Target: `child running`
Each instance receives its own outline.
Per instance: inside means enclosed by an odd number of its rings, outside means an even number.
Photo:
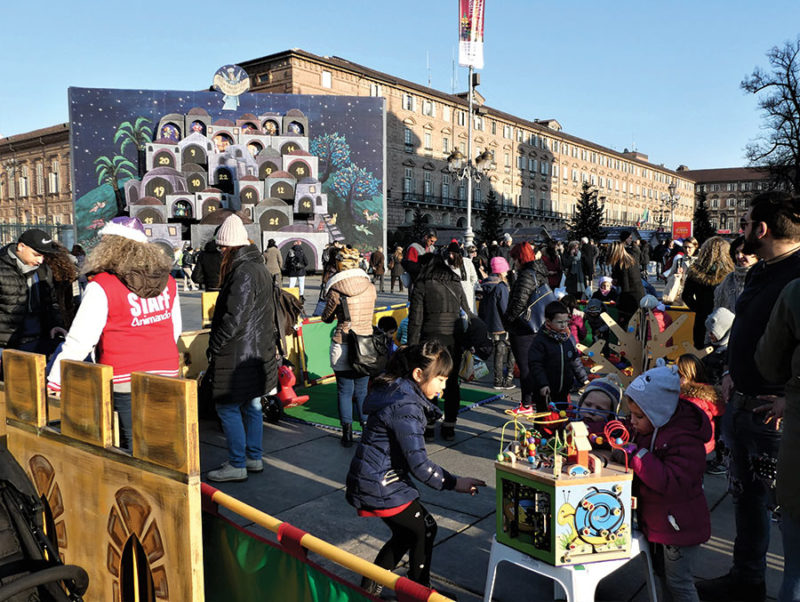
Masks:
[[[698,596],[693,579],[693,565],[700,546],[710,538],[710,516],[703,488],[703,475],[705,468],[705,443],[711,436],[711,426],[704,412],[687,400],[680,398],[680,379],[676,367],[659,366],[637,377],[625,390],[625,397],[630,409],[633,432],[632,443],[627,449],[631,456],[631,465],[635,475],[634,492],[638,499],[638,511],[640,528],[654,549],[655,564],[675,602],[698,601]]]
[[[452,360],[446,348],[435,339],[424,343],[401,348],[393,356],[385,373],[377,378],[372,391],[365,400],[364,411],[368,416],[365,429],[350,466],[346,481],[346,499],[357,510],[359,515],[380,517],[391,531],[391,537],[378,554],[374,563],[389,570],[394,570],[405,554],[409,553],[408,577],[426,587],[430,587],[430,570],[433,546],[437,528],[434,518],[419,501],[419,493],[410,476],[437,490],[448,489],[475,495],[486,482],[474,478],[454,476],[428,459],[424,438],[425,427],[431,419],[438,419],[439,409],[431,400],[442,395],[452,367]],[[382,587],[365,577],[360,586],[373,595],[379,594]]]

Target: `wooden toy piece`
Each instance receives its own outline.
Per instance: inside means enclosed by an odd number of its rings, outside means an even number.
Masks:
[[[591,450],[591,444],[588,437],[588,431],[584,423],[576,421],[568,424],[566,428],[567,438],[567,455],[568,463],[588,467],[588,457]]]
[[[563,462],[563,457],[557,453],[553,455],[553,476],[556,478],[561,474]]]
[[[614,374],[625,387],[633,380],[633,377],[625,374],[621,371],[607,358],[601,353],[606,343],[603,339],[598,339],[589,347],[579,344],[577,347],[581,352],[589,357],[595,364],[590,371],[594,373]]]
[[[589,453],[588,456],[588,467],[590,471],[593,475],[600,476],[602,473],[602,461],[597,455]]]
[[[699,359],[701,359],[713,351],[713,346],[704,347],[703,349],[698,349],[694,347],[690,341],[683,341],[681,345],[684,354],[691,354],[695,355]]]
[[[651,365],[655,365],[656,359],[670,355],[678,349],[675,345],[667,346],[667,342],[675,337],[674,336],[688,318],[686,314],[679,315],[663,332],[660,332],[655,317],[650,313],[650,331],[652,334],[651,339],[648,343],[648,347]]]

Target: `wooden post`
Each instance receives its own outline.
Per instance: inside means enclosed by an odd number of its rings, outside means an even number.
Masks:
[[[37,354],[15,350],[4,350],[2,357],[4,371],[7,412],[8,417],[31,425],[37,428],[43,428],[47,422],[47,416],[45,386],[45,369],[46,363],[45,356]]]
[[[65,360],[61,362],[61,381],[62,385],[61,408],[61,430],[64,435],[104,448],[109,448],[113,445],[112,410],[112,386],[113,368],[110,366],[77,361]]]

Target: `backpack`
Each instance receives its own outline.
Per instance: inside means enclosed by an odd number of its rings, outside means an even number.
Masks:
[[[1,448],[0,453],[0,599],[15,602],[38,600],[45,602],[80,602],[89,584],[88,574],[81,568],[74,565],[64,565],[60,559],[57,545],[44,532],[56,533],[49,510],[42,501],[24,471],[7,449]]]

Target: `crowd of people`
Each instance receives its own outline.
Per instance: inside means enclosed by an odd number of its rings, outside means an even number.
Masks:
[[[637,241],[629,231],[605,245],[588,240],[534,244],[505,235],[499,243],[465,247],[455,239],[438,246],[434,229],[407,247],[363,257],[357,249],[336,242],[326,249],[318,308],[323,321],[334,323],[329,356],[335,378],[343,447],[357,446],[347,478],[347,499],[362,516],[381,517],[392,533],[375,562],[392,570],[408,551],[412,578],[428,586],[436,522],[423,506],[411,476],[431,487],[475,494],[483,481],[455,476],[429,460],[424,443],[438,436],[448,442],[456,436],[462,363],[467,351],[486,358],[495,390],[520,389],[517,417],[571,405],[595,429],[611,418],[627,419],[633,438],[627,447],[639,500],[639,525],[653,546],[667,587],[675,600],[764,600],[767,546],[772,522],[781,524],[786,562],[780,600],[800,599],[800,479],[793,467],[800,451],[800,339],[800,201],[782,192],[755,196],[741,226],[743,233],[730,243],[717,235],[706,240]],[[228,444],[228,461],[207,474],[211,481],[241,481],[264,469],[262,398],[276,392],[278,367],[284,360],[277,296],[285,273],[303,297],[309,264],[299,240],[283,256],[272,239],[263,253],[249,239],[240,217],[231,214],[200,252],[187,246],[174,253],[148,241],[137,218],[117,217],[100,230],[100,241],[87,255],[77,246],[69,253],[40,230],[30,229],[0,251],[0,347],[48,354],[48,389],[59,394],[61,361],[92,359],[113,367],[113,403],[119,418],[120,448],[132,449],[131,374],[135,370],[176,377],[179,367],[176,342],[182,327],[178,286],[219,291],[209,337],[209,367],[203,380]],[[610,338],[601,314],[613,310],[623,327],[641,307],[652,311],[662,332],[670,321],[664,301],[685,303],[694,313],[692,352],[637,377],[625,390],[611,377],[589,381],[578,345]],[[699,546],[710,536],[710,520],[702,485],[704,474],[727,474],[735,509],[734,565],[726,575],[694,584],[692,570]],[[373,314],[388,271],[391,290],[409,291],[408,317],[400,323],[385,316],[376,329],[391,340],[388,365],[379,376],[357,370],[352,347],[357,338],[374,335]],[[650,278],[664,281],[662,300],[653,295]],[[366,579],[362,586],[374,594],[381,588]]]

